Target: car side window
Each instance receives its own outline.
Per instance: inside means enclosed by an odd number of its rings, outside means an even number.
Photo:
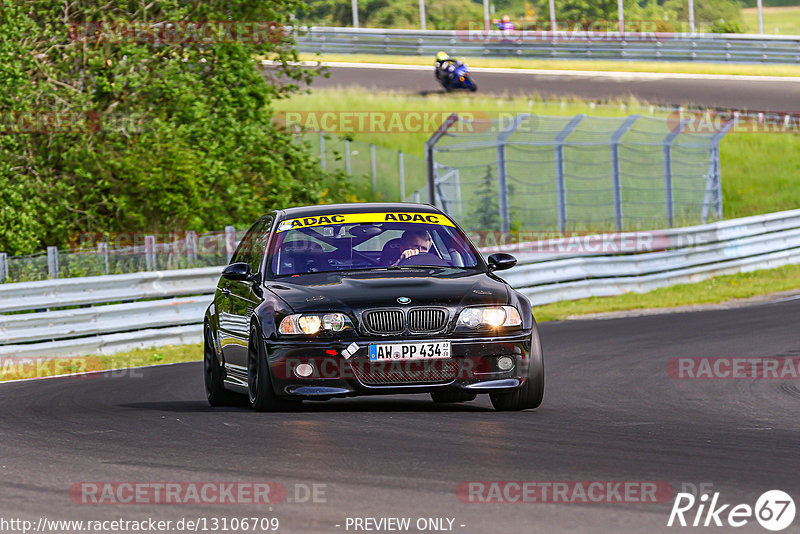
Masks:
[[[266,216],[253,225],[242,240],[239,246],[231,259],[231,263],[243,262],[248,264],[254,273],[259,271],[261,267],[261,260],[263,259],[273,220],[273,216]]]

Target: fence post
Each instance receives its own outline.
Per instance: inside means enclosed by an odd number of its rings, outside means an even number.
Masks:
[[[47,249],[48,274],[50,279],[55,279],[59,277],[58,251],[57,247],[53,246],[48,246]]]
[[[565,166],[564,153],[564,145],[567,138],[575,129],[586,115],[580,114],[573,117],[570,121],[555,138],[555,161],[557,196],[557,204],[558,224],[559,232],[564,233],[567,219],[566,204]]]
[[[436,205],[435,173],[434,156],[434,148],[439,139],[447,133],[447,131],[459,118],[456,113],[451,113],[425,143],[425,153],[426,173],[428,196],[428,202],[432,205]]]
[[[0,283],[5,283],[9,278],[8,261],[7,257],[7,253],[3,252],[4,253],[0,253]]]
[[[498,208],[500,219],[500,230],[503,234],[509,232],[510,226],[510,213],[508,195],[507,170],[505,152],[505,146],[508,139],[518,128],[523,120],[529,119],[530,114],[524,113],[516,116],[509,126],[496,137],[497,146],[498,186]]]
[[[351,174],[351,159],[350,142],[349,138],[344,140],[345,152],[345,171],[347,174]]]
[[[326,169],[325,145],[324,131],[320,130],[319,133],[320,155],[320,165],[323,170]]]
[[[400,202],[405,202],[405,187],[404,164],[404,157],[402,151],[398,151],[398,167],[400,187]]]
[[[372,188],[373,194],[377,194],[377,179],[376,164],[375,145],[371,143],[370,146],[371,173],[372,181]]]
[[[225,226],[225,250],[228,263],[232,257],[236,247],[236,232],[234,226]]]
[[[156,269],[155,239],[155,237],[149,235],[144,238],[145,257],[146,271],[152,271]]]
[[[621,175],[619,157],[619,143],[622,136],[629,131],[636,121],[640,117],[637,113],[628,117],[612,136],[611,141],[612,177],[613,182],[614,200],[615,224],[618,231],[622,230],[623,221],[621,191]]]
[[[106,275],[110,274],[110,268],[108,246],[108,242],[98,242],[97,245],[97,251],[98,255],[102,255],[104,260],[104,272]]]
[[[185,239],[187,260],[190,262],[195,262],[197,259],[197,240],[195,231],[186,231],[185,235]]]
[[[702,218],[704,223],[707,221],[709,206],[713,206],[715,212],[720,221],[723,217],[722,195],[721,184],[721,172],[719,146],[720,141],[730,130],[734,126],[735,119],[730,119],[721,127],[719,131],[712,136],[710,141],[709,168],[707,176],[705,193],[702,211]]]

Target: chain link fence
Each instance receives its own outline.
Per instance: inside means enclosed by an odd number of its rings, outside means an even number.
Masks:
[[[712,133],[691,133],[684,130],[685,123],[673,124],[666,119],[635,115],[617,118],[591,117],[584,115],[561,117],[521,114],[512,118],[486,120],[469,128],[452,128],[459,118],[454,114],[427,143],[429,186],[437,205],[452,215],[469,230],[554,230],[565,232],[650,229],[694,224],[722,218],[722,198],[720,178],[719,142],[729,126]]]
[[[310,146],[311,152],[319,158],[321,167],[327,170],[340,170],[350,175],[350,179],[354,192],[359,198],[391,202],[428,202],[425,193],[425,159],[420,157],[378,145],[321,132],[305,132],[298,135],[298,140],[303,140]]]

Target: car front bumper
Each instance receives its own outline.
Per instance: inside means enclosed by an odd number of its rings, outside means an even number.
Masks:
[[[446,337],[430,338],[333,340],[329,341],[265,341],[265,347],[275,393],[282,396],[312,399],[366,395],[424,393],[447,389],[478,393],[502,392],[519,388],[526,380],[531,351],[532,332],[528,330],[509,335],[488,337]],[[451,357],[447,359],[417,360],[403,360],[375,363],[368,360],[369,345],[450,341]],[[514,366],[505,371],[499,369],[497,362],[503,356],[511,357]],[[353,343],[359,347],[356,351],[347,350]]]

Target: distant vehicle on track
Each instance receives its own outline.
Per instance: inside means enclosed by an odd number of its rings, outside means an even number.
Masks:
[[[458,402],[474,400],[477,394],[488,394],[497,410],[519,410],[539,407],[544,393],[544,365],[537,327],[529,301],[493,273],[513,267],[517,259],[506,253],[491,254],[486,262],[456,223],[433,206],[395,203],[362,203],[300,207],[274,211],[260,218],[247,232],[224,270],[204,322],[204,364],[207,398],[214,407],[236,402],[245,393],[251,406],[258,411],[292,409],[302,401],[366,395],[428,393],[435,402]]]
[[[435,72],[435,77],[447,92],[457,89],[463,89],[471,91],[477,91],[477,86],[471,77],[468,67],[464,62],[453,59],[443,51],[437,54],[434,66]]]

